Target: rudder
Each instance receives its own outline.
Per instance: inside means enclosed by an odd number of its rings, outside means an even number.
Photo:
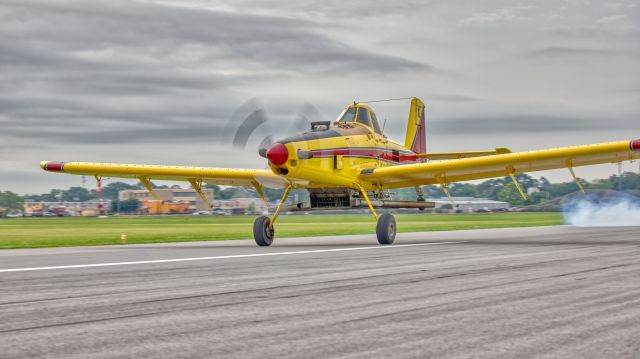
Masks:
[[[419,99],[414,97],[411,102],[406,135],[405,142],[405,147],[416,153],[426,153],[426,138],[425,115],[425,104]]]

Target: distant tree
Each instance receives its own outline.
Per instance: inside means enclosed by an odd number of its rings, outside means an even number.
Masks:
[[[632,190],[636,189],[640,189],[640,175],[630,172],[626,172],[619,176],[612,176],[608,179],[611,183],[613,189],[620,191]]]
[[[525,200],[521,196],[517,188],[513,182],[505,184],[498,194],[496,198],[500,201],[507,202],[512,205],[520,206],[525,204]]]
[[[425,198],[439,198],[445,196],[444,192],[442,190],[439,186],[431,185],[427,185],[429,186],[423,186],[422,189]]]
[[[18,195],[10,191],[4,192],[0,191],[0,206],[9,210],[24,211],[24,199]]]
[[[204,184],[204,188],[211,189],[213,190],[213,195],[214,199],[222,199],[219,195],[219,193],[221,190],[220,186],[213,184]]]
[[[539,191],[541,192],[536,192],[529,195],[529,199],[526,202],[526,204],[536,204],[541,203],[547,200],[549,196],[549,193],[545,191]]]
[[[247,211],[250,213],[255,213],[256,209],[256,206],[254,202],[252,202],[252,204],[251,202],[247,208]]]
[[[608,190],[613,189],[613,186],[610,180],[611,179],[597,179],[589,183],[589,188],[591,189]]]
[[[505,179],[492,179],[485,181],[480,184],[476,187],[478,197],[486,198],[494,200],[498,200],[498,194],[503,187],[505,183]]]
[[[449,190],[452,196],[461,197],[476,197],[478,193],[476,186],[472,184],[466,183],[454,183],[449,186]]]
[[[573,182],[564,182],[562,183],[557,183],[551,184],[551,195],[554,197],[561,197],[571,193],[573,193],[579,190],[578,186]]]
[[[415,189],[416,188],[398,188],[400,189],[396,189],[392,190],[393,195],[394,199],[401,200],[412,201],[416,200],[417,196]]]
[[[216,193],[220,191],[220,186],[214,184],[210,184],[206,183],[204,187],[209,189],[213,189],[214,191],[214,193]]]
[[[86,189],[82,187],[72,187],[67,190],[62,192],[62,197],[60,198],[64,201],[79,201],[81,202],[89,200],[93,198],[90,192]]]
[[[522,173],[515,176],[517,180],[525,190],[525,191],[530,188],[533,187],[539,188],[540,186],[540,182],[531,176],[525,173]],[[511,178],[506,176],[503,180],[506,182],[511,182]]]
[[[539,182],[539,186],[538,188],[543,192],[551,193],[551,184],[548,179],[544,177],[540,177]]]
[[[38,195],[32,196],[31,200],[36,201],[50,202],[54,202],[58,201],[62,199],[63,193],[65,191],[58,189],[52,189],[49,193]]]

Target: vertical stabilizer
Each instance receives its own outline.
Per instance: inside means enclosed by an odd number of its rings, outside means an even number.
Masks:
[[[414,97],[411,102],[410,110],[405,141],[405,147],[416,153],[426,153],[426,138],[425,115],[425,104],[419,99]]]

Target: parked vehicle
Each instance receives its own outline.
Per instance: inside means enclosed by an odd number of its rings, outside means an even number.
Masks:
[[[194,215],[210,215],[213,213],[209,211],[198,211],[191,214]]]

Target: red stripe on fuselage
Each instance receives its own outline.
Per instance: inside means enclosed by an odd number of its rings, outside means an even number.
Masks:
[[[349,157],[353,157],[377,159],[397,163],[414,163],[418,160],[415,154],[407,151],[402,151],[402,152],[389,149],[385,149],[372,147],[370,148],[340,148],[334,149],[312,150],[313,157],[319,158],[328,157],[332,157],[338,155]]]

